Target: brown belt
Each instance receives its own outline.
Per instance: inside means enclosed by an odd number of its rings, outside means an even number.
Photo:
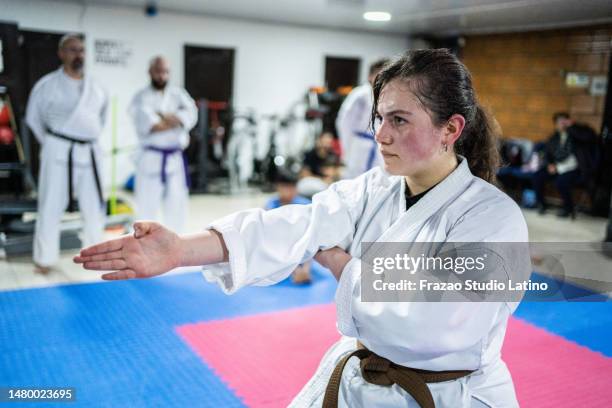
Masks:
[[[416,402],[423,408],[435,408],[432,394],[426,384],[455,380],[466,376],[474,372],[467,370],[443,371],[430,371],[410,368],[398,365],[385,358],[378,356],[358,342],[358,349],[344,357],[335,367],[325,392],[323,408],[337,408],[342,373],[347,362],[353,357],[359,358],[362,377],[369,383],[384,386],[389,386],[396,384],[413,397]]]

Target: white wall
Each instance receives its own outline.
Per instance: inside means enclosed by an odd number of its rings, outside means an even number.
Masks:
[[[393,55],[403,51],[410,45],[406,37],[344,31],[308,28],[258,23],[204,16],[193,16],[161,12],[156,18],[146,17],[141,9],[122,7],[83,6],[78,4],[53,1],[0,0],[0,20],[17,22],[22,29],[65,32],[76,31],[85,33],[89,52],[93,50],[94,39],[120,40],[128,43],[134,51],[127,66],[110,66],[93,63],[93,51],[87,55],[87,73],[100,80],[117,102],[117,129],[120,147],[135,144],[135,134],[126,110],[133,93],[148,83],[147,64],[152,55],[162,54],[168,57],[172,68],[172,82],[183,86],[183,48],[184,44],[231,48],[235,48],[234,97],[235,107],[239,109],[254,108],[257,113],[282,113],[311,86],[324,85],[324,61],[326,55],[361,58],[362,79],[365,80],[369,64],[380,57]],[[119,157],[119,181],[125,179],[133,170],[129,155],[124,154]],[[111,130],[109,125],[102,136],[104,148],[110,150]],[[109,174],[108,162],[105,173]]]

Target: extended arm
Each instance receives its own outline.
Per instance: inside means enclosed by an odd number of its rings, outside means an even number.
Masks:
[[[222,236],[214,230],[210,230],[195,234],[180,236],[166,229],[157,222],[135,222],[134,229],[134,234],[125,236],[83,249],[74,261],[81,264],[87,269],[96,270],[114,270],[114,272],[103,274],[102,279],[113,280],[150,277],[162,274],[177,267],[184,266],[198,266],[227,261],[228,257],[227,249]]]
[[[314,197],[312,205],[292,205],[269,211],[258,209],[242,211],[225,217],[211,224],[205,232],[181,237],[153,222],[136,222],[134,235],[126,236],[84,249],[74,260],[83,264],[86,269],[117,271],[103,275],[103,279],[121,279],[156,276],[179,266],[204,265],[207,278],[216,281],[226,292],[231,293],[246,285],[269,285],[285,278],[301,263],[313,257],[321,250],[350,244],[354,232],[355,222],[362,210],[364,179],[340,182]]]

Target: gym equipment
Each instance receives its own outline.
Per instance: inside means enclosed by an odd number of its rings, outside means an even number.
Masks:
[[[248,181],[253,176],[256,142],[256,123],[253,111],[249,111],[242,114],[240,113],[234,114],[232,118],[230,137],[227,144],[226,161],[226,165],[229,171],[230,187],[230,192],[244,192],[248,190]]]
[[[8,126],[12,123],[10,123],[10,118],[9,107],[7,104],[3,104],[0,108],[0,126]]]
[[[0,126],[0,144],[9,145],[11,145],[14,141],[14,134],[11,128],[7,126]]]
[[[209,101],[205,99],[200,99],[195,102],[198,107],[198,122],[196,126],[191,132],[191,142],[186,151],[189,165],[190,176],[192,183],[190,189],[190,193],[203,193],[216,192],[217,187],[212,183],[215,179],[226,175],[226,171],[223,167],[222,163],[225,147],[227,143],[226,130],[229,127],[226,120],[230,105],[224,101]]]

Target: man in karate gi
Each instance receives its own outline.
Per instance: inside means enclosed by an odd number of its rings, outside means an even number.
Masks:
[[[188,209],[188,182],[187,165],[182,151],[189,145],[189,130],[193,128],[197,121],[197,109],[194,101],[182,87],[168,85],[169,73],[169,64],[165,58],[158,56],[151,61],[149,69],[151,83],[135,95],[129,109],[140,141],[140,150],[136,166],[136,184],[135,189],[137,212],[137,217],[141,219],[158,219],[158,211],[163,205],[163,223],[176,231],[183,231]]]
[[[370,120],[373,102],[372,85],[377,75],[388,61],[387,59],[382,59],[373,63],[370,67],[367,83],[353,89],[341,105],[336,121],[336,127],[342,149],[342,157],[345,168],[342,175],[343,179],[350,179],[358,176],[374,167],[379,166],[382,162],[382,157],[378,151],[374,136],[370,128]]]
[[[27,105],[26,122],[41,145],[37,216],[33,247],[33,260],[39,273],[46,273],[59,260],[60,220],[65,210],[75,211],[74,197],[78,198],[79,209],[83,219],[83,243],[87,246],[102,240],[105,214],[105,201],[102,193],[101,172],[100,166],[102,158],[98,140],[104,126],[108,101],[107,95],[103,88],[90,77],[84,74],[85,47],[82,37],[74,34],[67,34],[60,40],[58,54],[63,65],[57,70],[46,75],[35,84]]]

